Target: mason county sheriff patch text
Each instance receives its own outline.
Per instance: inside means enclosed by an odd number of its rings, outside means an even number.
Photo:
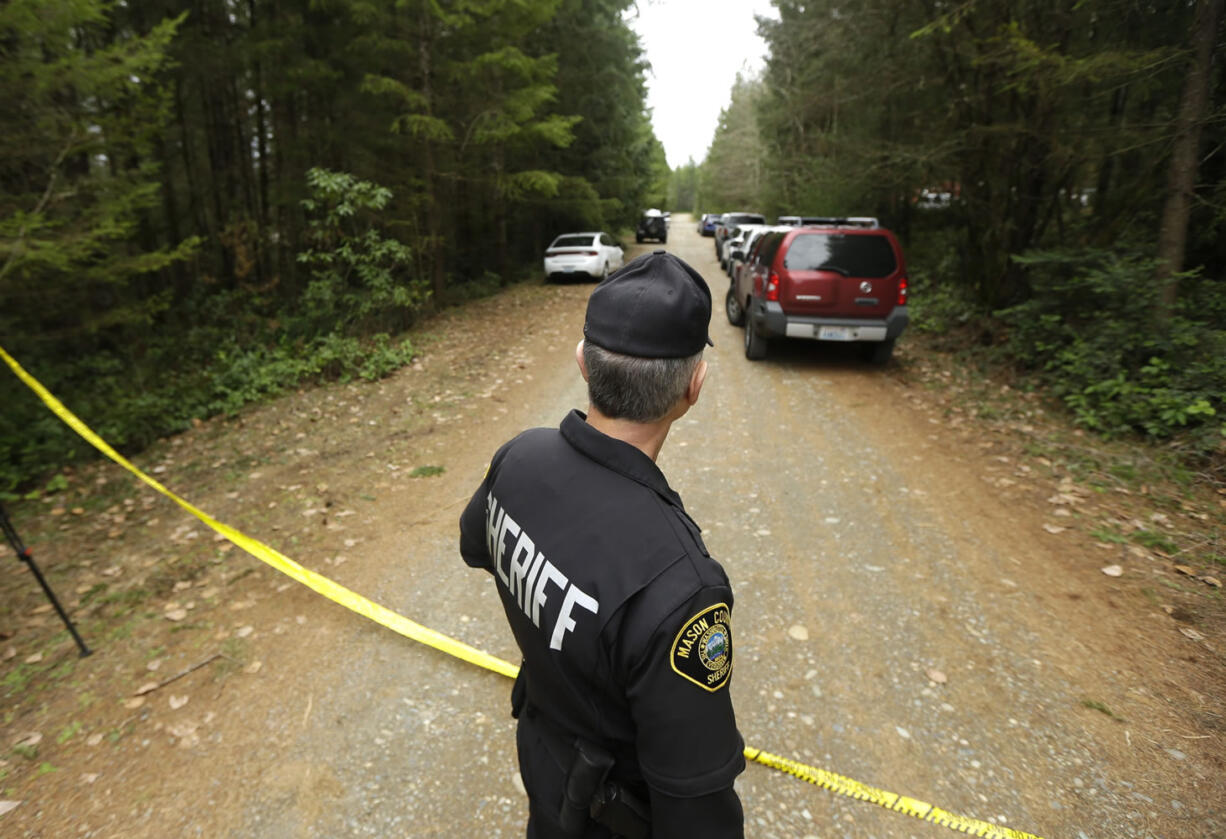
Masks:
[[[673,671],[708,691],[714,692],[727,685],[732,670],[733,656],[730,611],[726,604],[718,603],[704,610],[685,622],[675,639],[671,649],[670,661]]]

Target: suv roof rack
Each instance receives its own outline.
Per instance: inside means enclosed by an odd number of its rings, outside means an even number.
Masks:
[[[876,228],[880,226],[877,218],[873,217],[801,217],[802,226],[833,226],[837,227],[852,226],[870,228]]]

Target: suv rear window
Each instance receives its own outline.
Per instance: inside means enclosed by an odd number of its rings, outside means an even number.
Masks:
[[[765,216],[758,214],[729,214],[724,226],[728,227],[746,224],[765,224]]]
[[[757,254],[756,258],[757,262],[763,265],[770,265],[772,262],[785,234],[781,232],[771,232],[764,235],[761,244],[757,249]]]
[[[873,235],[852,235],[832,233],[799,234],[790,244],[784,262],[784,268],[795,271],[810,271],[824,269],[840,269],[852,277],[881,278],[891,275],[897,268],[894,252],[885,236]]]

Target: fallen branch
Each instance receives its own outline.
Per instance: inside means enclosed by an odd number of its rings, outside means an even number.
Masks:
[[[258,569],[254,567],[248,567],[229,579],[224,581],[226,585],[230,585],[242,579],[251,574],[255,573]]]
[[[409,523],[404,526],[409,528],[437,521],[439,515],[442,513],[452,509],[469,499],[461,497],[442,507],[435,508],[432,513],[424,518]]]
[[[213,654],[207,658],[158,683],[150,683],[142,686],[134,692],[134,696],[142,696],[154,692],[203,667],[215,660],[219,658],[229,658],[223,654],[219,652]]]

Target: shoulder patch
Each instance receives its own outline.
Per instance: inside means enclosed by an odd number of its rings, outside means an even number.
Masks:
[[[670,653],[670,665],[677,674],[710,692],[718,691],[728,683],[732,671],[733,655],[730,610],[726,604],[718,603],[703,610],[684,623],[673,642]]]

